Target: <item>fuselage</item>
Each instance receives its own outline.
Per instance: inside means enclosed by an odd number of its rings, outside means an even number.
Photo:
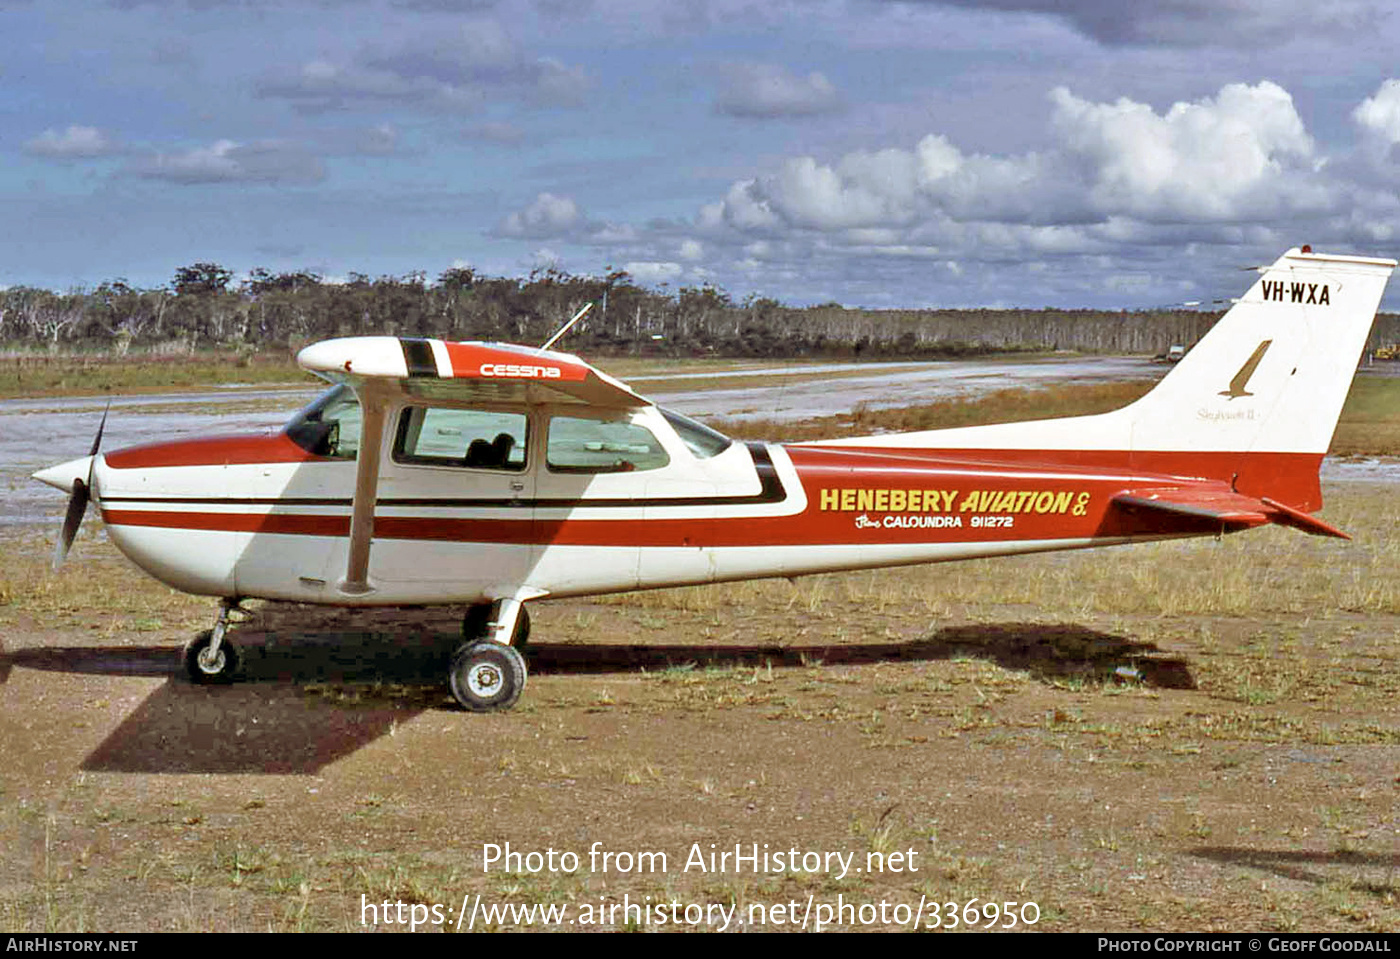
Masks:
[[[117,545],[143,569],[180,590],[226,597],[257,597],[346,605],[519,602],[531,599],[1103,545],[1168,536],[1214,535],[1274,522],[1319,535],[1345,535],[1313,515],[1321,506],[1318,471],[1394,260],[1312,253],[1304,247],[1284,253],[1150,393],[1122,409],[1090,416],[784,445],[736,442],[652,403],[575,356],[513,345],[387,336],[348,337],[311,344],[297,355],[300,366],[337,384],[276,434],[163,443],[86,458],[35,475],[75,491],[69,511],[78,517],[90,491]]]
[[[527,586],[533,595],[566,596],[1105,545],[1172,535],[1221,532],[1220,523],[1204,523],[1196,530],[1111,508],[1111,497],[1128,487],[1229,491],[1197,455],[1155,453],[1155,472],[1121,451],[902,449],[732,442],[654,407],[600,414],[567,406],[494,404],[472,409],[405,396],[389,407],[374,515],[367,591],[342,591],[356,477],[355,405],[343,389],[312,405],[281,433],[177,441],[98,455],[93,471],[95,499],[114,543],[142,569],[177,589],[200,594],[353,605],[481,602]],[[513,436],[508,456],[492,458],[473,433]]]

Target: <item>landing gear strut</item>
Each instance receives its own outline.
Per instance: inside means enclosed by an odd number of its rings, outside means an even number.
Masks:
[[[499,619],[501,602],[487,604],[483,603],[471,606],[463,617],[462,632],[464,640],[469,643],[485,639],[492,639],[491,632],[493,624]],[[526,608],[520,604],[514,629],[508,644],[520,650],[527,648],[531,629],[530,617]]]
[[[231,683],[240,666],[240,656],[236,647],[225,638],[232,612],[241,611],[238,599],[225,599],[221,603],[217,619],[213,629],[202,632],[184,648],[183,659],[185,671],[193,683],[205,685]]]

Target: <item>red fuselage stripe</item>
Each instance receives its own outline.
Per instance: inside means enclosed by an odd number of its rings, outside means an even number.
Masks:
[[[1135,487],[1192,490],[1203,496],[1236,493],[1251,497],[1268,496],[1304,513],[1321,507],[1316,473],[1321,457],[1314,454],[992,450],[933,450],[802,446],[786,447],[807,498],[806,510],[797,515],[762,515],[790,495],[775,480],[764,484],[769,495],[669,504],[662,500],[600,501],[592,518],[576,518],[576,511],[591,509],[586,498],[571,504],[567,514],[548,501],[518,504],[507,518],[377,515],[373,535],[379,539],[513,544],[680,548],[847,545],[1073,539],[1203,531],[1256,523],[1204,516],[1189,522],[1161,511],[1113,508],[1112,497]],[[125,507],[141,502],[113,491],[113,503],[102,510],[107,523],[124,526],[331,537],[348,537],[349,516],[294,512],[298,504],[270,502],[270,512],[207,510],[219,501],[203,498],[186,506],[177,499],[163,499],[161,510]],[[232,462],[283,462],[314,459],[283,436],[190,441],[111,454],[109,467],[217,465]],[[676,518],[669,510],[711,507],[711,517]],[[773,474],[766,449],[754,453],[761,477]],[[607,509],[629,509],[631,518],[604,518]],[[230,498],[228,508],[252,505]],[[406,502],[394,509],[435,504]]]
[[[555,545],[638,548],[657,547],[692,548],[903,544],[1075,539],[1098,536],[1125,536],[1184,531],[1158,515],[1134,517],[1109,508],[1109,496],[1088,493],[1083,515],[1072,515],[1081,494],[1076,494],[1065,513],[1038,515],[1028,509],[1020,514],[954,510],[934,515],[897,512],[820,511],[818,503],[802,514],[783,517],[745,516],[703,519],[461,519],[437,517],[376,516],[374,539],[461,542],[544,546]],[[104,520],[110,525],[344,538],[349,533],[349,517],[282,513],[246,513],[104,509]],[[997,491],[987,491],[987,504]]]

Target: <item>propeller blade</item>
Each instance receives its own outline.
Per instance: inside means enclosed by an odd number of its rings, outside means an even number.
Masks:
[[[84,515],[90,497],[88,485],[81,479],[75,479],[59,538],[56,544],[52,564],[55,571],[62,565],[75,537]]]
[[[96,459],[100,446],[111,404],[110,398],[101,419],[89,456],[88,472],[86,481],[75,477],[59,538],[56,543],[52,563],[53,569],[57,570],[65,560],[81,524],[90,498]]]
[[[95,457],[99,449],[111,405],[111,399],[109,399],[104,412],[89,455]],[[89,475],[89,483],[91,476],[91,472]]]

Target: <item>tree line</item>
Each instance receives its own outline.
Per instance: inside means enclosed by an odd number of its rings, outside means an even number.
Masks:
[[[373,278],[353,272],[345,282],[331,282],[311,271],[275,273],[259,267],[240,282],[221,264],[199,263],[180,268],[166,287],[140,290],[117,278],[92,289],[61,293],[22,285],[0,290],[0,343],[11,349],[90,350],[123,355],[134,347],[250,351],[289,347],[335,336],[383,334],[540,344],[588,302],[595,307],[566,340],[568,351],[599,355],[939,357],[1022,350],[1062,350],[1163,355],[1172,344],[1191,346],[1222,314],[1184,309],[1137,311],[1061,310],[882,310],[848,309],[834,303],[795,308],[761,296],[739,300],[711,285],[656,291],[639,286],[627,272],[613,269],[601,277],[571,275],[556,269],[538,270],[523,278],[486,276],[467,266],[449,269],[430,282],[423,273]],[[1373,327],[1370,348],[1400,341],[1400,315],[1382,314]]]

